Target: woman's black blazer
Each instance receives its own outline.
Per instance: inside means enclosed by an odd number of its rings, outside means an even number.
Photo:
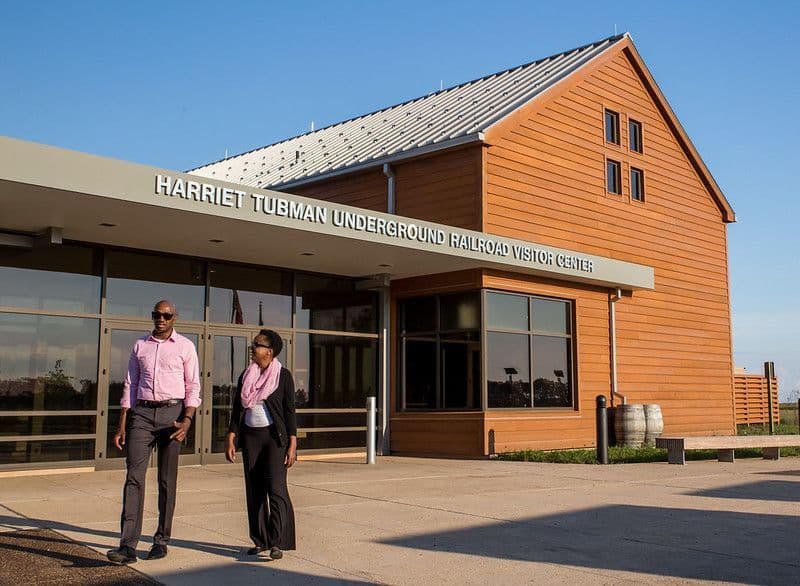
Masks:
[[[297,435],[295,404],[295,393],[292,375],[286,368],[282,367],[277,388],[264,402],[273,421],[270,431],[278,444],[283,447],[288,446],[288,436]],[[241,393],[244,371],[239,377],[228,431],[236,434],[237,446],[240,435],[240,430],[243,423],[245,411],[241,402]]]

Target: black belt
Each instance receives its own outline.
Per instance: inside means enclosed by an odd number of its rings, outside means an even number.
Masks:
[[[150,408],[158,408],[163,407],[174,406],[182,403],[182,401],[178,399],[173,399],[161,401],[155,401],[143,400],[139,399],[141,400],[137,400],[137,406],[141,407]]]

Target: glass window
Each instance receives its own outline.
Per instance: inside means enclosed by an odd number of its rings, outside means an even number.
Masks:
[[[95,439],[73,439],[71,440],[43,440],[0,442],[0,464],[15,464],[47,462],[93,460]]]
[[[638,201],[644,201],[644,174],[642,170],[634,168],[631,168],[631,199]]]
[[[26,416],[0,416],[0,436],[45,435],[95,434],[96,424],[96,415],[44,416]]]
[[[570,307],[568,303],[563,301],[532,298],[533,322],[533,330],[540,332],[566,334],[570,334],[570,318],[569,311]]]
[[[480,298],[478,294],[473,292],[454,295],[448,295],[440,297],[440,330],[459,330],[480,329]]]
[[[400,313],[403,324],[401,331],[402,369],[403,375],[399,406],[403,409],[479,409],[481,405],[480,396],[481,382],[480,325],[481,321],[480,292],[473,291],[462,293],[401,300]]]
[[[621,188],[620,163],[609,159],[606,163],[607,169],[607,191],[616,194],[621,194]]]
[[[366,403],[366,396],[377,396],[377,339],[356,337],[314,334],[296,334],[294,371],[295,385],[295,403],[298,408],[364,408]]]
[[[516,296],[524,300],[531,319],[531,329],[518,333],[492,331],[492,325],[487,325],[487,372],[488,408],[570,407],[574,405],[574,385],[572,379],[572,304],[567,301],[529,296]],[[487,293],[487,313],[492,303],[502,302],[504,297],[514,297],[498,293]],[[507,319],[494,321],[507,326]]]
[[[531,407],[530,363],[529,338],[528,334],[518,334],[487,332],[487,370],[488,392],[488,406],[494,408],[516,408]]]
[[[403,328],[404,332],[434,332],[437,328],[437,299],[434,297],[424,297],[422,298],[407,299],[402,302]]]
[[[444,409],[475,409],[480,408],[480,362],[481,358],[478,331],[474,335],[452,334],[442,334],[440,341],[440,352],[442,403]]]
[[[570,354],[569,339],[561,337],[538,336],[534,335],[533,339],[534,373],[534,407],[568,407],[572,405],[572,399],[570,375]]]
[[[239,266],[219,264],[211,264],[209,268],[210,276],[210,321],[217,323],[250,324],[262,326],[283,327],[291,327],[292,299],[292,274],[286,272]]]
[[[620,144],[619,119],[619,113],[606,109],[605,112],[605,137],[607,142],[615,144]]]
[[[100,251],[90,248],[67,245],[61,245],[25,250],[0,248],[0,306],[44,310],[86,313],[99,313],[100,309],[102,262]]]
[[[7,313],[0,315],[0,411],[11,410],[95,410],[97,405],[97,378],[99,335],[99,323],[97,319],[56,317]]]
[[[305,437],[298,438],[298,450],[325,449],[330,449],[364,447],[366,443],[366,431],[360,431],[318,432],[308,431]],[[366,421],[362,421],[363,426]]]
[[[640,122],[631,119],[629,122],[629,146],[630,150],[639,153],[643,153],[642,138],[642,126]]]
[[[356,291],[355,280],[322,276],[301,274],[296,276],[296,327],[306,329],[368,333],[377,333],[377,314],[378,294],[373,291]]]
[[[181,320],[204,321],[205,287],[206,281],[204,263],[200,261],[122,251],[108,251],[107,256],[108,277],[106,295],[107,299],[106,313],[114,315],[149,316],[154,304],[162,299],[168,299],[175,303]]]
[[[213,341],[212,399],[211,446],[211,451],[215,453],[224,452],[226,444],[226,436],[237,388],[239,376],[250,363],[249,338],[242,336],[227,336],[215,335]],[[279,360],[284,361],[284,357],[282,353]]]
[[[412,409],[433,409],[437,407],[436,360],[436,341],[407,339],[404,343],[404,357],[405,361],[404,376],[405,408]]]
[[[514,295],[489,292],[486,297],[487,327],[501,329],[514,329],[527,331],[529,328],[529,321],[528,310],[529,300],[527,296]]]

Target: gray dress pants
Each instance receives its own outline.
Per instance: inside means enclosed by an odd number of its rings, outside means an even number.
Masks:
[[[158,478],[158,505],[159,515],[158,526],[154,536],[154,543],[164,545],[169,542],[176,499],[178,465],[181,443],[168,437],[176,431],[172,423],[180,418],[183,411],[183,403],[177,405],[155,408],[146,408],[138,406],[128,411],[126,438],[127,457],[126,455],[127,474],[123,492],[123,505],[121,517],[121,535],[120,546],[135,549],[141,536],[144,507],[146,473],[153,448],[157,450]]]

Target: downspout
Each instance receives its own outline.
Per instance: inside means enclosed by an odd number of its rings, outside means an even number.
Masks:
[[[615,292],[609,296],[609,325],[610,347],[611,388],[611,406],[614,407],[614,399],[616,396],[620,397],[623,405],[627,404],[626,396],[618,392],[617,365],[616,359],[617,355],[616,330],[616,315],[615,308],[616,302],[622,298],[621,288],[617,288]]]
[[[383,166],[383,173],[387,178],[387,213],[392,214],[396,214],[395,207],[396,207],[395,200],[395,195],[396,175],[390,164],[386,163]]]
[[[391,454],[390,405],[390,392],[391,382],[390,378],[391,366],[391,337],[392,333],[390,321],[391,311],[391,290],[389,284],[389,275],[386,275],[386,286],[380,291],[381,307],[380,365],[381,403],[381,455],[387,455]],[[383,166],[383,173],[387,178],[387,213],[396,214],[396,198],[395,194],[396,180],[396,175],[390,164],[386,163]]]

